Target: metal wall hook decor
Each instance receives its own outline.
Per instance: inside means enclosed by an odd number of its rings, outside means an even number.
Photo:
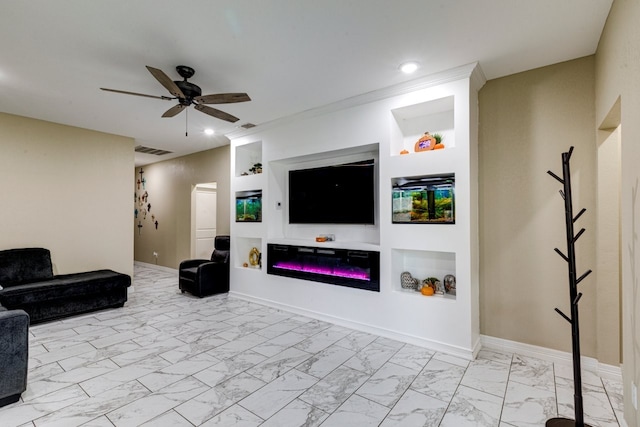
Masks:
[[[576,272],[575,243],[585,231],[583,227],[578,233],[574,235],[574,223],[587,211],[584,207],[577,215],[573,216],[570,169],[570,159],[574,146],[567,152],[562,153],[563,178],[550,171],[546,172],[564,185],[559,194],[564,198],[566,231],[567,250],[566,254],[557,248],[553,249],[568,263],[569,292],[571,312],[569,316],[556,307],[555,311],[571,324],[572,334],[573,373],[574,381],[574,400],[575,420],[564,418],[552,418],[546,421],[546,427],[556,427],[573,426],[580,427],[589,426],[584,423],[584,417],[582,391],[580,349],[579,324],[579,315],[578,304],[583,294],[577,290],[577,285],[593,271],[589,269],[578,278]]]

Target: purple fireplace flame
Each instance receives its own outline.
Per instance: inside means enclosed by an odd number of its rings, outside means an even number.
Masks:
[[[370,277],[369,273],[361,271],[355,271],[342,268],[307,265],[302,265],[298,263],[288,262],[278,262],[272,267],[279,269],[297,271],[324,275],[369,281]]]

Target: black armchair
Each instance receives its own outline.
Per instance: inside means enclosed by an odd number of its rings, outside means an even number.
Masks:
[[[181,261],[179,268],[179,288],[183,293],[187,291],[192,294],[201,298],[208,295],[229,292],[229,275],[230,267],[229,263],[230,253],[230,236],[216,236],[214,242],[214,249],[210,260],[202,259],[196,259]]]

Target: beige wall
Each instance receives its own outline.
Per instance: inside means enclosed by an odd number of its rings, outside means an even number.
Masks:
[[[133,215],[134,203],[130,203],[131,223],[135,232],[134,259],[141,262],[152,263],[176,269],[181,261],[191,257],[191,193],[195,184],[217,182],[217,234],[228,234],[230,229],[230,150],[229,145],[217,148],[174,159],[143,166],[148,201],[152,205],[146,219],[132,219]],[[158,222],[158,230],[152,223],[151,214],[155,215]],[[139,231],[137,226],[139,220],[143,226]],[[153,251],[158,253],[157,262],[153,255]],[[134,169],[138,178],[139,167]]]
[[[0,249],[24,247],[45,247],[51,251],[55,274],[61,274],[107,268],[131,275],[133,271],[133,236],[130,219],[130,191],[134,158],[133,139],[0,113]]]
[[[631,383],[640,384],[640,271],[640,244],[638,237],[640,226],[640,202],[638,189],[640,182],[640,105],[640,28],[637,24],[640,20],[640,3],[636,0],[615,0],[605,26],[596,55],[596,126],[600,128],[609,128],[621,123],[621,265],[623,296],[622,300],[623,338],[623,367],[625,419],[630,427],[640,426],[640,413],[634,409],[631,400]],[[619,114],[615,113],[619,101]]]
[[[566,254],[564,203],[558,192],[562,185],[546,173],[549,169],[562,177],[561,153],[574,146],[571,163],[574,215],[583,207],[588,210],[576,224],[576,232],[583,226],[587,231],[576,244],[578,274],[595,267],[595,214],[596,150],[594,108],[594,57],[592,56],[489,81],[480,92],[479,166],[480,230],[480,304],[481,334],[571,352],[571,326],[554,311],[555,306],[570,315],[567,263],[553,251],[556,246]],[[595,276],[581,282],[580,290],[584,295],[580,303],[581,346],[583,355],[598,358],[600,362],[616,364],[618,360],[617,348],[612,355],[597,353],[596,325],[599,316],[609,315],[597,312]]]

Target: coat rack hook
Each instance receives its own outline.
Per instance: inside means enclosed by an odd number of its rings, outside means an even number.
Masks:
[[[554,173],[551,171],[549,170],[546,172],[557,180],[562,184],[564,184],[564,181],[558,176]]]
[[[554,248],[555,252],[559,254],[565,261],[569,262],[569,258],[561,252],[558,248]]]
[[[586,208],[583,208],[573,219],[574,224],[582,214],[586,212]]]
[[[578,278],[576,280],[576,285],[578,284],[591,273],[592,273],[592,270],[590,269],[587,271],[582,275]]]
[[[555,308],[555,311],[559,314],[566,320],[570,323],[572,323],[571,319],[567,316],[560,310],[557,308]]]
[[[578,239],[585,231],[585,229],[583,228],[578,232],[577,236],[576,234],[572,241],[573,242],[575,243]]]

